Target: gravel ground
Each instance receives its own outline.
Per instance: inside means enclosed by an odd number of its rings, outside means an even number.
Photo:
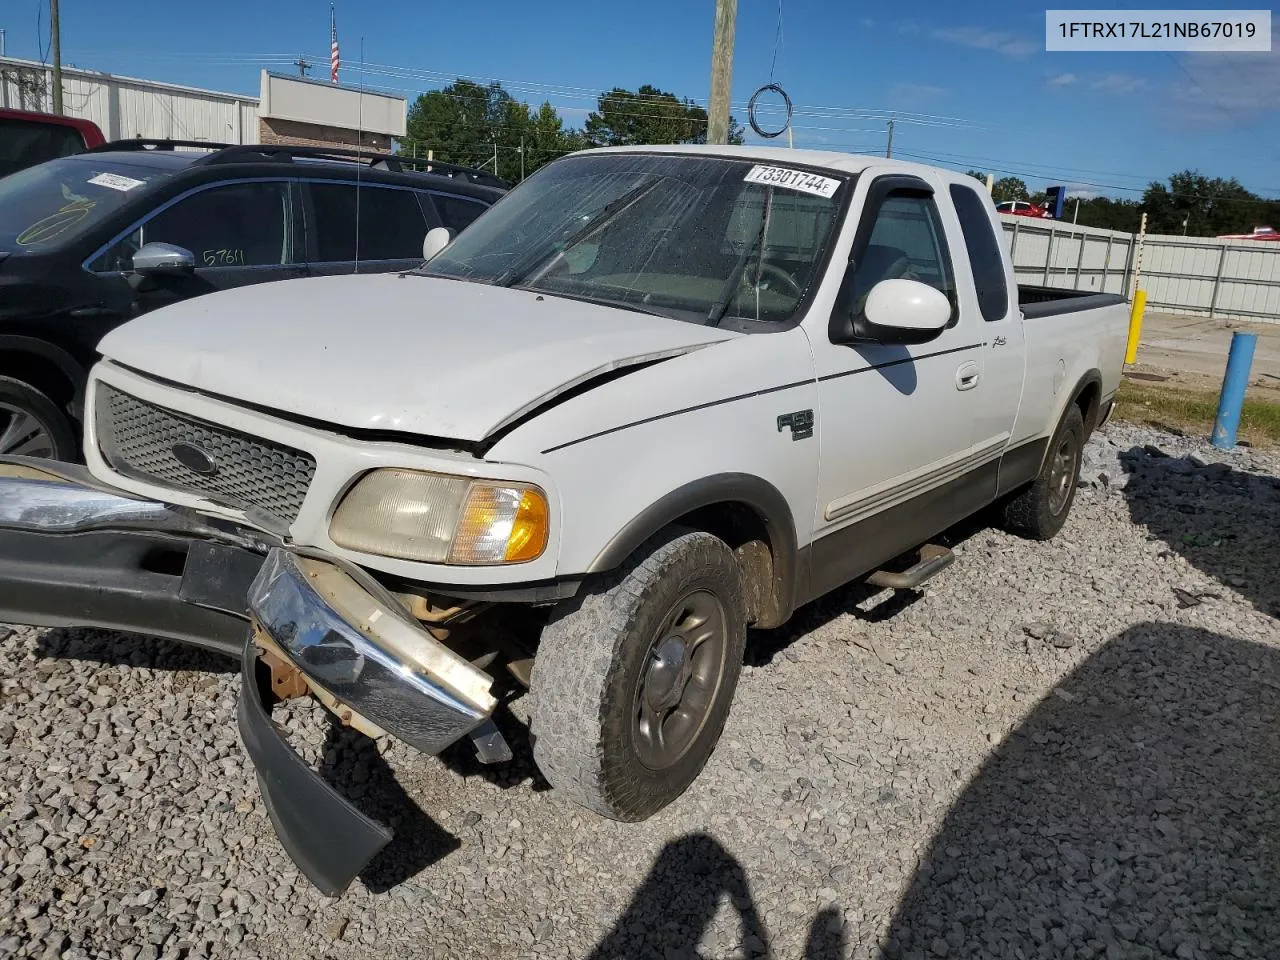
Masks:
[[[275,840],[233,725],[238,678],[232,663],[156,640],[77,630],[12,629],[0,667],[0,956],[136,958],[719,957],[1260,958],[1280,951],[1280,748],[1280,562],[1280,457],[1245,450],[1224,456],[1205,444],[1116,423],[1091,442],[1075,510],[1064,532],[1048,545],[1023,542],[973,523],[954,535],[959,561],[915,598],[885,597],[850,588],[802,610],[787,629],[756,635],[725,737],[703,776],[682,800],[643,825],[607,823],[568,805],[537,777],[520,734],[521,702],[503,722],[518,753],[514,765],[485,771],[459,750],[440,763],[331,729],[309,704],[277,710],[301,749],[400,836],[340,900],[325,900],[301,879]]]

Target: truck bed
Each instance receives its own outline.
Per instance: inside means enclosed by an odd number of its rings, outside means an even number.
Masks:
[[[1124,303],[1126,298],[1118,294],[1100,293],[1042,286],[1019,285],[1017,289],[1019,305],[1025,318],[1032,319],[1075,312]]]

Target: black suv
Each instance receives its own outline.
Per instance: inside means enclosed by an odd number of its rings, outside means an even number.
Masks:
[[[84,383],[104,333],[139,314],[176,301],[230,287],[291,278],[359,272],[389,272],[419,265],[427,231],[440,225],[455,233],[467,226],[505,193],[508,184],[478,170],[399,157],[321,148],[138,140],[110,143],[81,154],[53,160],[0,179],[0,454],[76,459]]]

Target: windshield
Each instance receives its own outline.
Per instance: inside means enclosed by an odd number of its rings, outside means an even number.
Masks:
[[[169,176],[169,171],[148,165],[136,165],[82,155],[78,157],[56,159],[18,172],[0,180],[0,250],[42,252],[67,243],[104,219],[150,184]]]
[[[743,161],[661,154],[634,155],[608,154],[571,157],[547,166],[510,193],[421,269],[428,275],[516,287],[714,324],[727,317],[763,322],[789,320],[817,276],[847,181],[840,176]]]

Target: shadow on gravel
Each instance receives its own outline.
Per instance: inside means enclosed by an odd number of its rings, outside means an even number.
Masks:
[[[1147,623],[1119,634],[1064,680],[996,750],[947,815],[905,896],[882,949],[891,958],[973,957],[1184,958],[1275,956],[1280,939],[1280,867],[1275,848],[1280,832],[1280,651],[1178,625]]]
[[[1130,474],[1125,492],[1132,520],[1143,526],[1202,572],[1239,591],[1264,613],[1280,617],[1280,535],[1280,479],[1233,470],[1229,465],[1215,463],[1199,468],[1188,459],[1153,455],[1148,448],[1135,447],[1119,455],[1121,463]],[[1204,597],[1194,593],[1177,596],[1182,605],[1193,605]]]
[[[366,815],[390,828],[394,838],[358,876],[371,893],[385,893],[461,847],[461,843],[426,815],[401,786],[390,766],[380,754],[374,741],[331,718],[319,765],[319,774]]]
[[[740,919],[743,951],[762,955],[768,952],[768,939],[742,866],[716,839],[704,834],[689,834],[666,844],[632,900],[611,931],[589,955],[589,960],[623,960],[668,956],[691,957],[724,898],[729,898]]]
[[[150,669],[215,673],[239,672],[239,661],[220,654],[157,637],[78,628],[52,628],[42,632],[37,640],[35,652],[38,657],[50,659],[68,659]]]
[[[714,838],[697,832],[666,843],[649,873],[608,935],[590,953],[587,960],[647,960],[666,957],[693,960],[701,955],[697,948],[723,902],[730,902],[739,919],[740,938],[733,955],[763,958],[774,956],[742,865]],[[841,912],[833,906],[820,911],[812,921],[801,960],[842,960],[848,952]]]

